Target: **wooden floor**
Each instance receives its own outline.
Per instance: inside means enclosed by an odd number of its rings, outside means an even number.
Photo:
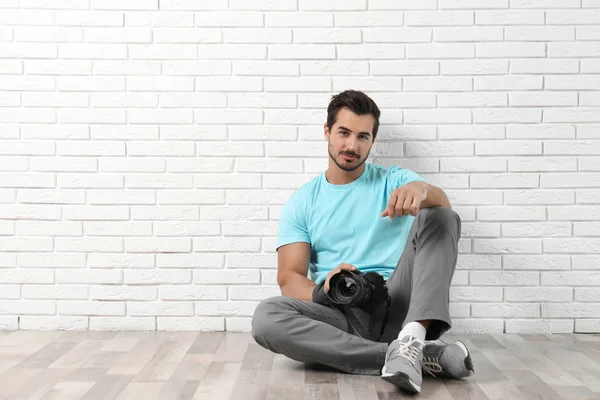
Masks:
[[[15,332],[0,332],[0,399],[87,399],[168,399],[253,400],[340,399],[373,400],[414,398],[427,399],[545,399],[600,399],[600,335],[476,335],[460,336],[470,349],[476,371],[475,376],[462,381],[425,378],[421,394],[416,396],[406,395],[379,377],[349,375],[322,368],[305,365],[267,351],[255,344],[249,334],[237,333],[151,332]],[[446,335],[444,341],[454,340],[458,336]]]

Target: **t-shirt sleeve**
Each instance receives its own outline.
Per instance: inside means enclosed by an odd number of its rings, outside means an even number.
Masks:
[[[400,187],[414,181],[421,181],[425,182],[424,178],[415,172],[409,169],[406,169],[395,166],[388,169],[389,174],[389,178],[395,188]]]
[[[295,193],[286,203],[283,208],[280,217],[278,232],[277,250],[284,245],[296,242],[306,242],[310,244],[310,238],[308,232],[304,209],[304,204],[300,201],[298,193]]]

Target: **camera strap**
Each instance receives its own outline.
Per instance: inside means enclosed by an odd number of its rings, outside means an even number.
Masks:
[[[380,339],[387,324],[388,319],[391,307],[391,297],[388,295],[385,302],[383,302],[375,308],[376,311],[372,314],[368,314],[359,308],[355,307],[343,307],[343,311],[348,321],[358,336],[370,340],[376,341]],[[357,312],[369,316],[368,324],[362,323],[356,315]],[[372,331],[377,322],[381,322],[381,326],[377,335]]]

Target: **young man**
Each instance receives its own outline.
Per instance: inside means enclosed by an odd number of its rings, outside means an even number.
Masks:
[[[461,226],[460,218],[451,208],[448,198],[440,188],[425,183],[422,177],[410,170],[397,167],[386,168],[366,162],[378,130],[380,111],[374,101],[362,92],[349,90],[332,97],[324,130],[330,156],[328,169],[296,191],[284,206],[280,219],[278,243],[278,283],[283,295],[264,300],[257,306],[252,322],[252,334],[257,343],[272,351],[302,362],[323,364],[348,373],[381,375],[385,379],[410,392],[420,392],[423,370],[435,376],[462,378],[474,374],[469,352],[462,342],[446,345],[430,344],[450,328],[449,289],[456,264]],[[342,270],[379,273],[385,280],[391,302],[386,324],[380,314],[369,313],[357,308],[343,309],[322,301],[330,289],[330,278]],[[367,326],[370,332],[382,328],[374,341],[359,334]]]

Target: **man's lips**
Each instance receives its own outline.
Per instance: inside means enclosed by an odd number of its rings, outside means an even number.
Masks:
[[[358,157],[353,156],[346,154],[342,154],[343,157],[349,160],[357,159]]]

